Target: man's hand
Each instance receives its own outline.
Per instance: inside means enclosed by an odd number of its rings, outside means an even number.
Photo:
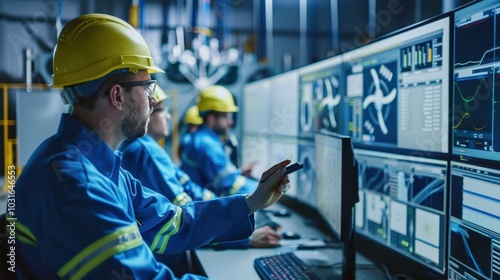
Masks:
[[[250,246],[250,247],[257,248],[263,248],[276,247],[280,246],[279,242],[281,238],[281,235],[279,234],[269,226],[263,226],[263,227],[256,228],[251,237]]]
[[[285,168],[291,161],[289,160],[285,160],[275,165],[263,173],[259,184],[256,190],[246,198],[246,202],[249,214],[251,214],[258,210],[268,207],[277,201],[288,189],[289,185],[288,186],[289,181],[288,176],[286,176]]]

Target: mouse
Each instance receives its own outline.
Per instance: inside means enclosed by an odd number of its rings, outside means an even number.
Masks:
[[[288,230],[281,232],[281,235],[284,240],[285,239],[300,239],[301,237],[299,233]]]
[[[274,216],[287,217],[291,215],[290,211],[284,208],[282,208],[273,212]]]

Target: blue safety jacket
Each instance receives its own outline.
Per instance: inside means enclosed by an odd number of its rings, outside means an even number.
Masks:
[[[200,128],[187,139],[183,146],[181,158],[182,162],[181,167],[190,177],[193,181],[221,196],[236,194],[250,193],[257,188],[258,182],[252,179],[243,176],[239,169],[232,163],[224,148],[224,144],[220,141],[220,136],[216,134],[213,130],[205,126],[200,126]]]
[[[189,202],[194,201],[209,200],[217,197],[213,192],[203,188],[191,180],[189,176],[176,165],[172,161],[170,156],[149,134],[143,137],[125,141],[120,145],[119,149],[122,153],[122,167],[128,171],[144,185],[168,198],[173,203],[179,206],[183,206]],[[221,249],[242,248],[248,248],[250,243],[250,239],[214,244],[210,245]]]
[[[188,144],[191,140],[192,136],[193,133],[189,132],[185,132],[182,136],[180,140],[178,153],[180,157],[181,155],[182,157],[182,151],[184,146]]]
[[[8,221],[14,221],[16,229],[16,271],[18,279],[124,279],[173,279],[175,275],[165,266],[157,262],[151,253],[166,254],[182,252],[208,243],[247,238],[253,232],[253,215],[249,216],[244,196],[236,196],[201,202],[190,203],[181,208],[172,204],[163,196],[145,187],[128,172],[121,168],[121,157],[119,152],[113,152],[96,134],[68,115],[64,113],[57,133],[43,143],[33,154],[18,179],[15,189],[15,209],[7,208]],[[183,279],[201,279],[201,277],[187,274]]]
[[[214,193],[207,189],[205,189],[193,182],[190,178],[184,171],[174,164],[169,154],[149,135],[137,139],[124,141],[119,149],[122,153],[122,167],[128,171],[144,185],[157,192],[164,195],[175,205],[182,206],[192,201],[210,200],[216,197]]]

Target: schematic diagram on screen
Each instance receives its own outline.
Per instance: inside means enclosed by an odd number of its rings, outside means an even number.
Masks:
[[[386,63],[367,68],[364,70],[364,93],[362,105],[363,111],[363,135],[365,141],[376,142],[396,143],[397,137],[396,131],[397,127],[397,63],[395,62]]]
[[[341,95],[339,91],[339,87],[340,83],[338,78],[335,74],[327,77],[321,78],[316,81],[314,85],[315,100],[317,100],[317,126],[318,130],[326,130],[334,132],[338,132],[338,122],[337,124],[339,106],[341,99]]]

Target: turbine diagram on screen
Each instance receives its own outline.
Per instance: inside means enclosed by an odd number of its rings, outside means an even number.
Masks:
[[[318,97],[318,111],[321,115],[321,126],[325,128],[332,129],[337,128],[337,123],[335,115],[335,108],[340,104],[341,98],[340,94],[338,93],[339,81],[335,76],[329,76],[331,77],[326,77],[317,81],[316,94]]]
[[[388,131],[383,114],[383,109],[384,105],[390,104],[391,102],[395,100],[396,94],[396,88],[393,88],[388,94],[384,94],[384,91],[387,91],[386,86],[382,91],[381,83],[377,73],[374,68],[370,68],[370,73],[373,79],[371,88],[373,88],[372,93],[365,98],[363,102],[363,109],[367,109],[370,104],[374,104],[373,105],[377,113],[377,118],[380,129],[384,135],[388,134]]]

